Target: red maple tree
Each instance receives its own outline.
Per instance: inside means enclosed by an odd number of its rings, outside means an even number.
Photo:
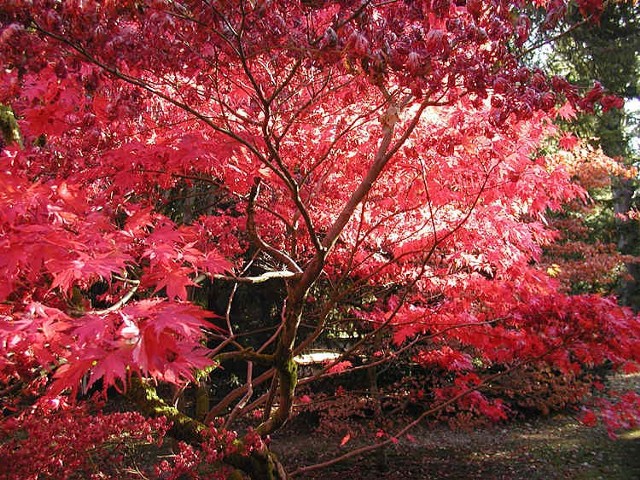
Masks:
[[[22,138],[7,136],[0,160],[0,303],[0,379],[6,399],[5,418],[29,417],[26,405],[65,404],[96,384],[129,392],[132,383],[152,388],[143,378],[182,386],[218,374],[212,367],[239,360],[247,362],[247,380],[206,413],[205,419],[263,408],[254,432],[263,437],[280,428],[292,415],[298,386],[319,377],[298,378],[295,359],[330,331],[357,329],[357,340],[324,370],[333,376],[357,369],[349,361],[387,362],[409,351],[412,363],[446,372],[451,382],[436,389],[431,400],[476,410],[494,419],[504,418],[507,406],[476,390],[528,363],[545,364],[566,375],[604,364],[632,369],[640,359],[638,318],[609,299],[596,296],[567,296],[539,263],[542,247],[557,238],[544,216],[586,193],[563,166],[539,153],[540,143],[559,134],[553,121],[577,110],[618,104],[599,84],[584,93],[561,78],[524,66],[521,60],[530,26],[526,8],[547,9],[544,28],[553,29],[566,10],[566,3],[486,0],[416,2],[251,0],[225,1],[9,1],[0,6],[1,104],[11,107]],[[282,286],[276,325],[263,343],[249,347],[240,341],[244,328],[230,314],[243,307],[233,300],[238,284],[252,288],[272,283]],[[216,316],[198,304],[198,291],[205,287],[228,299]],[[577,2],[587,20],[600,12],[599,4]],[[270,383],[266,393],[254,400],[254,388]],[[253,365],[264,368],[254,378]]]

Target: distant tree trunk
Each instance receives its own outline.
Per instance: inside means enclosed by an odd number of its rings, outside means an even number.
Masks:
[[[636,179],[614,178],[612,184],[612,193],[616,232],[618,250],[623,254],[630,255],[640,255],[640,225],[638,221],[621,219],[633,208],[633,197],[637,187]],[[611,111],[602,115],[596,127],[596,134],[598,135],[603,152],[610,157],[624,159],[628,164],[630,155],[628,141],[624,133],[625,113],[621,111]],[[636,263],[627,263],[627,268],[629,275],[624,278],[618,292],[620,302],[637,310],[640,306],[640,266]]]
[[[623,221],[616,219],[617,233],[617,242],[618,250],[625,254],[638,254],[638,248],[640,244],[640,226],[638,221]],[[625,305],[630,306],[636,310],[640,309],[640,264],[636,263],[627,263],[627,268],[629,275],[622,285],[619,290],[619,299]],[[614,211],[616,215],[628,213],[633,205],[633,198],[636,188],[635,181],[626,179],[617,179],[613,186]]]

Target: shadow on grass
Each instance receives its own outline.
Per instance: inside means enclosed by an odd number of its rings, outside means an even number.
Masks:
[[[573,417],[557,416],[526,423],[514,423],[504,427],[497,427],[468,432],[452,431],[441,428],[431,429],[424,427],[412,432],[412,440],[402,439],[395,446],[358,458],[351,459],[317,472],[311,472],[296,479],[337,479],[344,480],[389,479],[550,480],[561,479],[584,480],[640,480],[640,430],[625,433],[617,440],[611,440],[603,430],[587,428],[581,425]],[[274,446],[287,465],[307,465],[331,458],[347,450],[340,447],[340,436],[319,437],[313,434],[304,435],[299,432],[293,435],[284,435],[275,439]],[[356,438],[350,448],[357,447],[360,442]]]

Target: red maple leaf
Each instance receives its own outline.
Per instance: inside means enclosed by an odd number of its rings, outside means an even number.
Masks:
[[[153,272],[145,275],[142,280],[142,285],[155,285],[154,293],[158,292],[164,288],[166,289],[167,297],[171,299],[178,298],[182,300],[187,300],[187,286],[198,287],[189,276],[193,274],[193,269],[187,267],[177,266],[171,266],[165,265],[156,267]]]
[[[565,133],[559,140],[559,146],[562,148],[566,150],[573,150],[574,147],[579,143],[579,139],[573,135],[569,133]]]
[[[565,102],[562,107],[559,108],[557,112],[558,116],[564,120],[569,121],[570,121],[576,118],[576,112],[570,102]]]
[[[203,260],[197,263],[198,266],[211,275],[219,274],[233,269],[232,263],[227,260],[221,255],[215,251],[211,251],[206,254]]]
[[[180,303],[155,299],[153,300],[144,300],[128,306],[123,309],[123,314],[136,318],[146,318],[144,329],[149,329],[154,335],[158,336],[167,330],[172,332],[185,338],[199,338],[202,334],[202,328],[207,328],[211,329],[216,327],[205,319],[215,317],[214,314],[190,303]]]

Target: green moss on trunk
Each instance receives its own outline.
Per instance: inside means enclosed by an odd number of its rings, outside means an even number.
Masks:
[[[195,392],[195,418],[199,421],[204,421],[210,409],[210,399],[208,387],[205,383],[197,386]]]
[[[151,417],[165,416],[173,424],[169,434],[175,438],[190,443],[197,443],[202,440],[203,433],[206,428],[204,424],[182,413],[176,408],[169,405],[159,397],[154,386],[135,376],[131,380],[127,393],[127,397],[136,404],[137,408],[143,415]],[[253,480],[285,480],[289,477],[274,453],[266,449],[262,451],[254,451],[248,456],[236,454],[224,458],[223,462],[237,469],[228,478],[239,479],[249,478]]]
[[[229,464],[248,475],[251,479],[258,480],[286,480],[289,478],[275,454],[267,449],[263,451],[254,451],[249,456],[233,455],[225,459]]]
[[[277,351],[275,355],[275,367],[278,373],[279,387],[278,386],[279,402],[279,406],[271,417],[260,425],[256,430],[259,435],[264,436],[272,433],[284,425],[288,420],[292,410],[298,380],[297,369],[297,365],[293,359],[291,350],[285,352]]]
[[[189,442],[193,442],[201,439],[201,435],[205,427],[205,425],[184,414],[174,407],[169,405],[162,399],[158,395],[155,388],[138,377],[133,376],[127,393],[127,397],[136,404],[137,408],[143,415],[151,417],[165,416],[173,425],[169,433],[175,438]]]
[[[23,144],[18,125],[13,112],[10,107],[0,104],[0,134],[3,140],[7,145],[16,144],[22,149]]]

